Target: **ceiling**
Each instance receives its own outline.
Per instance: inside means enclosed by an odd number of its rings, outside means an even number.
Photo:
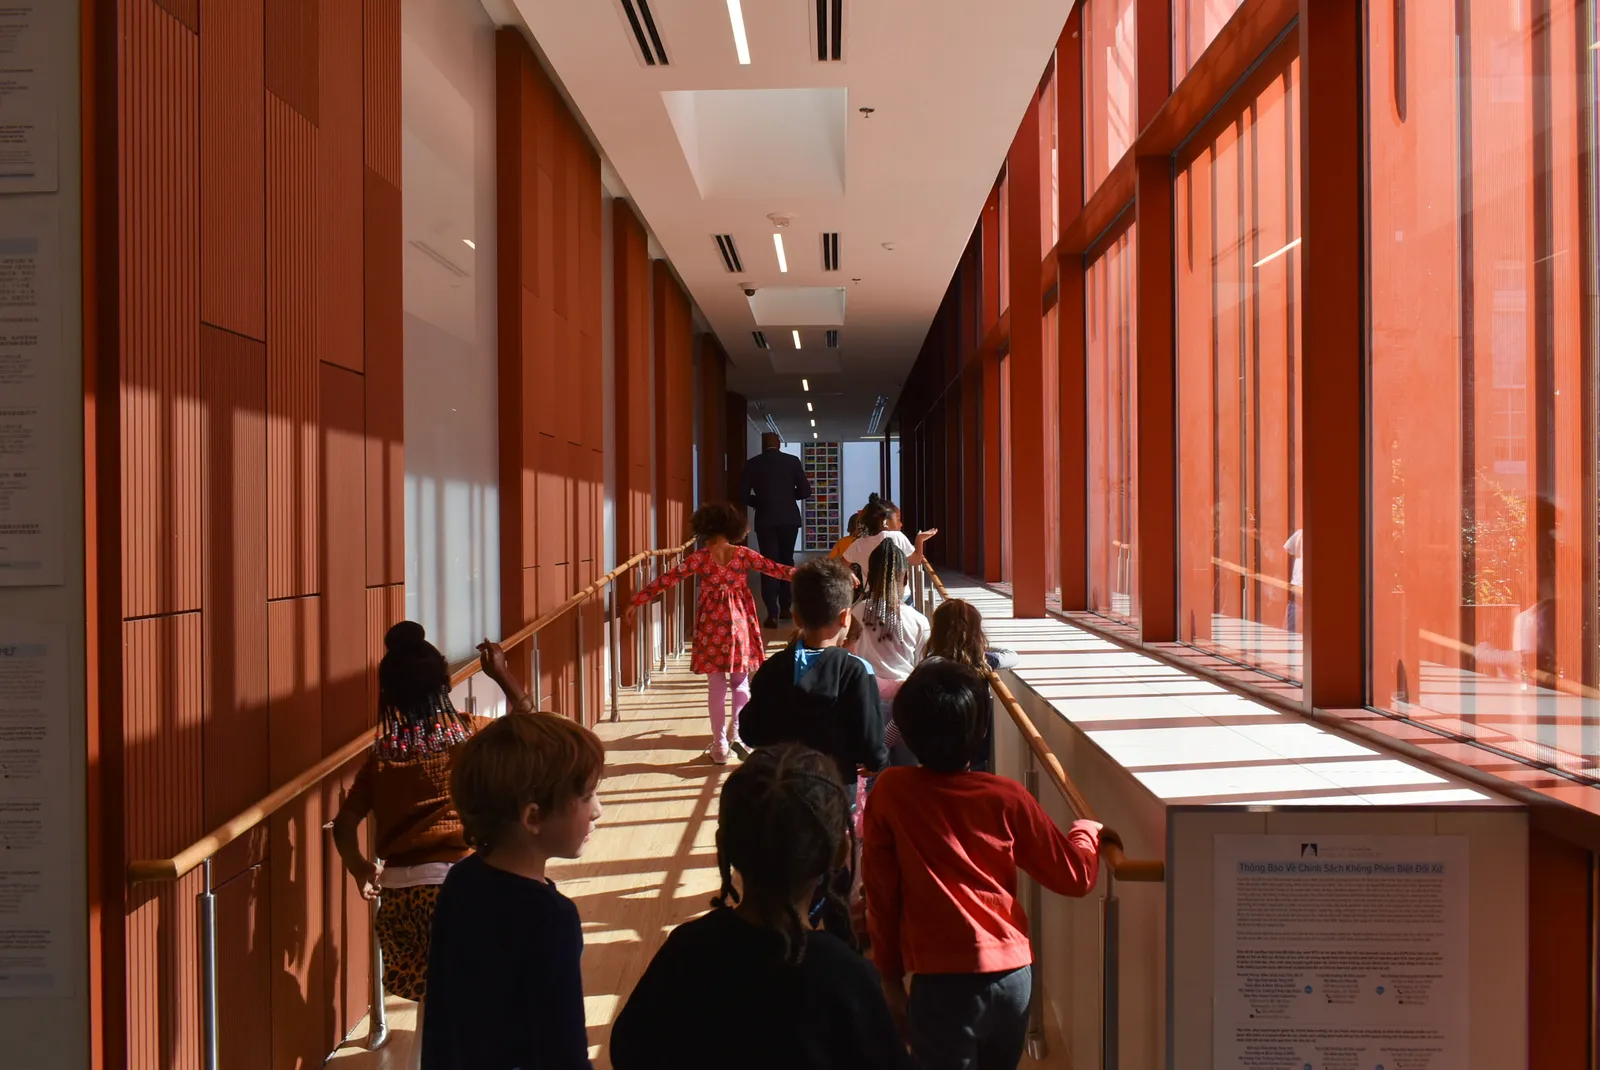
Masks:
[[[739,64],[727,0],[646,0],[669,63],[647,67],[620,0],[512,0],[540,49],[732,362],[728,387],[767,407],[788,439],[805,439],[813,417],[823,440],[864,437],[877,395],[897,398],[1074,0],[844,0],[840,62],[817,60],[815,0],[741,0],[751,64]],[[743,270],[729,272],[714,236],[732,234]],[[824,233],[838,233],[838,271],[824,270]],[[788,272],[780,273],[773,233],[783,233]],[[838,352],[825,348],[829,328],[838,330]],[[772,350],[757,348],[756,330],[763,332]],[[790,220],[780,231],[769,216]]]

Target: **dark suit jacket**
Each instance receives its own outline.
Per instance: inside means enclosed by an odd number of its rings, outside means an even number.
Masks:
[[[810,498],[811,488],[800,459],[779,450],[767,450],[745,462],[743,491],[745,502],[755,509],[754,527],[802,526],[802,518],[797,501]]]

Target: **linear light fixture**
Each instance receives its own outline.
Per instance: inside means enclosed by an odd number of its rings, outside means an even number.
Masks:
[[[877,433],[884,415],[888,399],[882,395],[878,395],[875,400],[875,405],[869,420],[868,435],[873,435]]]
[[[795,349],[798,350],[802,349],[801,337],[798,329],[792,329],[792,335]]]
[[[748,66],[751,62],[745,26],[742,15],[741,0],[727,0],[727,6],[739,63]]]
[[[810,412],[814,411],[813,405],[808,400],[807,404],[807,411]]]
[[[804,391],[809,392],[809,383],[808,379],[802,378],[802,386]]]
[[[818,433],[814,431],[813,434],[813,440],[818,439]]]
[[[813,428],[816,427],[816,422],[814,418],[810,420],[810,424]]]
[[[1301,238],[1296,238],[1286,244],[1286,245],[1256,262],[1253,266],[1259,268],[1266,264],[1283,256],[1301,244]]]
[[[781,233],[774,232],[773,236],[779,268],[781,273],[787,273],[787,264],[785,251]]]
[[[476,246],[474,240],[467,238],[463,238],[462,241],[469,249],[475,250]]]
[[[772,433],[778,435],[782,440],[782,434],[776,422],[770,412],[766,414],[766,422],[768,427]]]

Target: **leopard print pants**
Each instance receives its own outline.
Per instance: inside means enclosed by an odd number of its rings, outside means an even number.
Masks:
[[[426,973],[434,911],[440,885],[420,885],[412,887],[383,890],[376,920],[376,930],[383,957],[385,990],[387,994],[415,1001],[423,1000],[426,990]]]

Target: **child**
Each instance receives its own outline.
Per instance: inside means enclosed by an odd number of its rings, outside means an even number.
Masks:
[[[932,618],[932,632],[925,651],[927,657],[941,657],[964,664],[981,672],[1013,667],[1018,661],[1015,651],[991,647],[984,632],[982,615],[975,605],[960,599],[949,599],[936,609]],[[973,758],[974,771],[988,771],[992,755],[993,709],[991,702],[986,708],[986,724],[984,738]]]
[[[860,617],[864,629],[855,649],[873,667],[880,694],[889,700],[921,659],[932,630],[930,620],[919,611],[903,603],[909,569],[906,557],[895,543],[884,541],[870,555],[865,597],[852,607],[852,617]]]
[[[793,580],[793,614],[801,632],[794,642],[764,664],[752,682],[750,700],[743,717],[744,739],[755,747],[798,741],[833,758],[842,783],[853,786],[860,766],[875,772],[887,761],[881,704],[871,665],[841,647],[850,626],[854,579],[842,561],[816,558],[795,569]]]
[[[866,508],[860,514],[861,536],[853,541],[843,552],[843,559],[849,564],[857,566],[864,572],[868,571],[870,556],[883,541],[893,542],[906,557],[909,565],[920,565],[925,559],[922,546],[937,533],[938,528],[918,533],[914,542],[906,538],[901,531],[901,515],[897,505],[872,493]]]
[[[880,776],[867,806],[863,863],[869,932],[890,1007],[905,1020],[913,1056],[920,1069],[1016,1070],[1024,1049],[1031,985],[1028,923],[1018,897],[1018,869],[1059,895],[1086,896],[1097,880],[1099,846],[1116,838],[1096,822],[1078,821],[1064,834],[1020,784],[1006,778],[969,771],[970,757],[984,733],[988,696],[983,678],[973,668],[940,658],[926,660],[905,683],[895,699],[895,718],[921,767],[891,768]],[[911,975],[909,1001],[903,979]]]
[[[427,974],[429,1001],[422,1055],[423,1070],[590,1070],[580,965],[583,938],[577,909],[545,875],[549,858],[578,858],[602,811],[596,792],[604,761],[603,745],[593,733],[560,715],[512,712],[480,729],[463,747],[451,775],[451,794],[474,852],[452,868],[438,897]]]
[[[693,574],[701,577],[690,671],[708,675],[708,702],[712,741],[707,753],[715,764],[727,764],[731,749],[737,749],[741,758],[747,754],[739,730],[741,713],[750,697],[749,677],[764,660],[764,640],[748,577],[751,568],[778,579],[789,580],[795,569],[771,561],[745,546],[737,545],[747,532],[745,512],[730,504],[712,504],[698,509],[691,520],[693,534],[703,545],[635,595],[626,617],[631,622],[639,607]],[[726,720],[729,686],[733,692],[731,729]]]
[[[838,935],[812,929],[804,917],[818,893],[834,900],[851,844],[848,836],[849,800],[829,758],[796,744],[760,749],[728,778],[721,797],[716,842],[723,885],[710,913],[677,928],[657,953],[622,1010],[612,1030],[610,1054],[614,1070],[701,1070],[705,1068],[760,1067],[774,1070],[895,1070],[908,1062],[875,970]]]
[[[462,825],[449,796],[450,766],[474,730],[489,722],[455,711],[450,698],[449,668],[442,654],[427,639],[422,625],[405,620],[388,629],[378,673],[380,719],[375,742],[333,821],[333,841],[344,865],[367,900],[382,899],[374,926],[383,955],[385,992],[421,1003],[426,993],[425,976],[432,919],[439,888],[453,865],[469,853]],[[480,648],[484,672],[504,690],[513,705],[530,705],[520,686],[506,670],[502,651],[486,641]],[[360,824],[370,814],[373,819],[371,835],[375,860],[368,860],[357,837]]]

